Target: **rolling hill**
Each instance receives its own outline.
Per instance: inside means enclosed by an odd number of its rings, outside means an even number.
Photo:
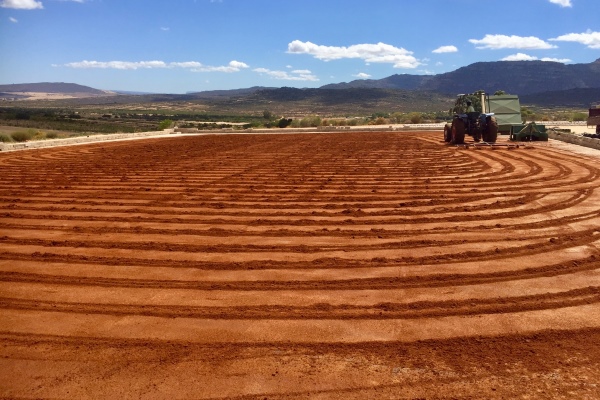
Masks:
[[[40,83],[32,83],[16,84],[0,85],[0,92],[10,93],[19,92],[57,93],[65,94],[70,93],[86,93],[99,95],[108,93],[107,91],[95,89],[91,87],[81,85],[73,83],[69,83],[57,82],[53,83],[49,82],[44,82]]]
[[[498,90],[503,90],[508,93],[523,95],[552,91],[577,89],[600,88],[600,59],[591,63],[569,65],[555,62],[535,61],[516,61],[478,62],[447,73],[429,76],[404,74],[400,75],[394,75],[378,80],[356,80],[352,82],[326,85],[321,88],[330,89],[371,88],[425,90],[448,94],[469,93],[479,90],[484,90],[489,93],[493,93]]]
[[[41,83],[32,83],[14,84],[0,85],[0,99],[54,99],[77,98],[113,96],[117,94],[110,91],[101,90],[73,83],[53,82],[43,82]]]
[[[229,112],[287,109],[299,113],[337,112],[342,113],[389,111],[435,111],[448,108],[457,93],[470,93],[481,89],[489,93],[500,90],[520,96],[522,104],[544,107],[577,107],[586,108],[589,104],[600,100],[600,58],[592,63],[568,65],[556,62],[520,61],[478,62],[444,74],[428,75],[397,74],[378,80],[361,80],[325,85],[319,88],[303,89],[284,87],[254,87],[230,90],[218,90],[177,94],[121,94],[71,83],[40,83],[0,85],[0,98],[38,98],[42,100],[63,100],[68,104],[117,104],[140,103],[193,102],[205,104],[208,109],[217,109]],[[32,97],[36,94],[47,93],[46,97]]]

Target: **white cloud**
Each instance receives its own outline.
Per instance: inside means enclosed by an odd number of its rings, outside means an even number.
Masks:
[[[13,23],[18,23],[18,20],[16,18],[10,17],[9,16],[9,21]]]
[[[457,47],[452,45],[447,45],[449,46],[442,46],[432,51],[432,53],[449,53],[458,52],[458,48]]]
[[[355,75],[352,75],[360,79],[367,79],[371,77],[371,75],[366,73],[360,72],[362,73],[359,73]]]
[[[501,59],[501,61],[533,61],[538,59],[537,57],[528,55],[523,53],[515,53],[517,54],[510,55]]]
[[[237,72],[244,68],[250,68],[247,64],[237,61],[231,61],[227,66],[206,66],[199,62],[194,61],[184,62],[176,62],[166,63],[163,61],[141,61],[137,62],[117,61],[102,62],[98,61],[89,61],[85,60],[80,62],[75,62],[64,64],[67,67],[81,69],[109,69],[126,70],[149,69],[181,68],[188,69],[193,72]]]
[[[171,65],[169,66],[189,69],[200,68],[203,66],[200,62],[190,61],[192,62],[173,62],[169,64]]]
[[[320,60],[327,61],[342,59],[361,59],[368,63],[386,63],[393,64],[394,68],[415,68],[422,64],[411,54],[414,54],[410,51],[380,42],[376,44],[360,44],[344,47],[318,45],[310,42],[304,42],[295,40],[288,44],[288,53],[297,54],[308,54]]]
[[[571,0],[549,0],[550,2],[551,3],[560,5],[562,7],[572,7],[572,5]]]
[[[573,61],[570,59],[564,58],[564,59],[545,57],[544,57],[539,60],[544,61],[551,62],[568,63]]]
[[[168,27],[162,27],[160,28],[162,31],[166,31],[165,32],[170,30],[170,28]]]
[[[527,50],[538,49],[551,49],[557,47],[542,40],[536,37],[531,36],[529,37],[522,37],[514,35],[510,36],[502,35],[494,35],[486,34],[483,39],[469,39],[469,42],[474,44],[479,49],[523,49]]]
[[[584,33],[571,33],[557,37],[558,38],[548,39],[551,41],[559,41],[576,42],[585,45],[589,48],[594,49],[600,49],[600,32],[595,32],[588,30]]]
[[[223,72],[227,73],[238,72],[242,69],[250,67],[247,64],[233,60],[226,66],[205,66],[201,65],[195,68],[191,69],[191,71],[196,72]]]
[[[233,68],[241,69],[244,68],[249,68],[249,66],[245,63],[233,60],[229,64],[230,67]]]
[[[264,68],[257,68],[252,71],[262,74],[265,74],[275,79],[279,80],[302,81],[319,81],[319,79],[308,70],[296,70],[289,72],[285,71],[271,70]]]
[[[139,69],[156,68],[166,68],[167,64],[162,61],[144,61],[136,62],[114,61],[107,62],[93,61],[84,60],[80,62],[74,62],[65,64],[65,66],[73,68],[88,69],[96,68],[101,69],[135,70]]]
[[[573,61],[569,59],[562,59],[545,57],[540,59],[537,57],[529,55],[522,53],[515,53],[517,54],[510,55],[506,57],[501,59],[501,61],[533,61],[537,60],[551,62],[567,63]]]
[[[0,7],[4,8],[21,9],[43,9],[43,5],[41,1],[29,0],[1,0]]]

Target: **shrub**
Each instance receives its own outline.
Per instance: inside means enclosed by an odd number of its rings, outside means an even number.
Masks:
[[[535,114],[532,110],[528,109],[525,107],[521,107],[521,119],[525,121],[531,121],[535,120]]]
[[[389,123],[387,119],[383,117],[378,117],[371,123],[374,125],[385,125]]]
[[[32,134],[31,140],[41,140],[46,138],[46,133],[41,131],[31,130],[28,131]]]
[[[321,118],[317,116],[312,116],[310,117],[306,117],[301,119],[300,122],[300,127],[317,127],[321,125]]]
[[[34,135],[30,132],[28,131],[19,131],[11,134],[12,139],[17,142],[24,142],[31,139]]]
[[[173,125],[173,121],[169,119],[165,119],[160,122],[159,125],[158,129],[160,130],[164,130],[169,128]]]
[[[58,136],[59,135],[55,132],[48,132],[50,133],[46,133],[46,138],[49,139],[56,139]]]
[[[414,112],[416,113],[411,113],[409,117],[410,118],[410,122],[414,124],[419,124],[423,122],[423,116],[419,113]]]
[[[291,124],[292,123],[292,119],[281,118],[278,124],[279,129],[280,128],[285,128]]]
[[[5,134],[0,134],[0,142],[5,143],[12,142],[12,138],[9,136]]]

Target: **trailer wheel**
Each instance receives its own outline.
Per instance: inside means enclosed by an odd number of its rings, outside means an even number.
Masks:
[[[454,144],[464,144],[465,130],[465,125],[462,119],[458,118],[455,118],[452,123],[451,130],[452,138],[451,143]]]
[[[452,138],[451,124],[446,124],[444,127],[444,141],[447,142],[451,142]]]
[[[497,139],[498,131],[498,126],[497,121],[495,117],[492,116],[487,118],[487,125],[483,133],[483,140],[486,142],[491,143],[495,143]]]

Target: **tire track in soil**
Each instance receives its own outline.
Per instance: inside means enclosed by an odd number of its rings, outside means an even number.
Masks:
[[[93,398],[82,388],[100,385],[111,394],[123,393],[123,387],[134,388],[131,397],[164,393],[179,375],[200,398],[301,397],[307,394],[352,398],[384,393],[397,396],[402,389],[414,397],[428,396],[443,385],[452,389],[445,394],[472,396],[496,384],[500,398],[533,393],[551,382],[564,393],[592,396],[598,377],[600,355],[597,348],[584,350],[586,339],[598,336],[594,317],[583,312],[599,303],[600,233],[600,171],[598,159],[567,154],[549,146],[512,150],[462,150],[441,144],[438,133],[375,133],[348,132],[324,134],[198,136],[109,143],[0,155],[4,178],[0,190],[0,282],[35,284],[38,290],[25,295],[0,293],[0,320],[26,331],[1,333],[2,376],[11,396],[65,397],[67,393]],[[199,344],[157,339],[149,331],[147,339],[99,338],[99,332],[110,332],[107,316],[120,317],[123,331],[135,330],[135,318],[158,318],[165,332],[180,319],[225,321],[234,333],[238,321],[274,323],[309,329],[311,321],[343,321],[356,343],[344,344],[344,337],[326,336],[310,345],[283,339],[275,343],[260,342]],[[53,301],[44,293],[83,286],[88,291],[125,288],[201,290],[207,301],[211,293],[311,291],[313,300],[321,292],[324,301],[307,304],[244,304],[243,296],[230,298],[233,305],[192,306],[184,304],[123,304],[107,298],[105,302]],[[461,288],[538,279],[551,276],[571,289],[532,294],[509,295],[499,288],[487,298],[427,301],[389,301],[384,297],[367,305],[326,302],[337,291],[377,293],[386,290],[447,290],[460,293]],[[360,343],[360,329],[367,322],[388,321],[399,328],[417,319],[425,331],[439,324],[440,318],[463,323],[447,328],[453,339],[379,343],[367,334]],[[42,336],[43,326],[30,325],[32,313],[76,321],[80,317],[93,322],[77,335]],[[553,315],[572,315],[575,323],[565,331],[532,333],[516,316],[539,315],[539,326],[551,326]],[[213,273],[257,270],[263,275],[240,275],[241,279],[224,281],[205,279]],[[561,371],[559,378],[540,377],[516,387],[509,378]],[[492,337],[480,337],[473,329],[480,317],[494,327]],[[204,279],[178,279],[179,270],[207,271]],[[308,272],[329,269],[334,279],[311,280]],[[340,256],[300,260],[295,258],[330,251],[342,252]],[[134,267],[140,274],[133,279],[110,271]],[[208,252],[220,256],[224,261],[190,261]],[[289,270],[288,279],[268,280],[268,273]],[[547,262],[551,253],[570,255],[571,261]],[[211,389],[193,384],[193,373],[212,383]],[[102,275],[80,275],[80,265],[90,265]],[[152,270],[173,270],[171,279],[158,279]],[[114,365],[115,349],[125,349],[125,359]],[[385,268],[400,270],[398,276],[379,276]],[[152,374],[164,383],[158,388],[147,382]],[[451,270],[462,262],[471,262],[474,268]],[[578,376],[586,385],[572,386],[572,378]],[[504,360],[504,367],[493,367],[496,356]],[[60,367],[52,361],[66,358],[72,360]],[[397,349],[407,354],[399,367]],[[169,251],[181,254],[182,259],[168,259]],[[428,272],[413,272],[421,265],[431,266]],[[59,272],[71,265],[76,276]],[[580,274],[590,273],[590,281],[583,283]],[[569,345],[571,359],[559,347]],[[251,254],[264,254],[263,260],[253,260]],[[532,349],[543,350],[547,355],[528,353]],[[92,354],[94,365],[82,361]],[[335,335],[333,326],[322,334]],[[417,366],[418,357],[429,361]],[[490,269],[491,262],[504,268]],[[361,268],[365,276],[354,277]]]
[[[337,306],[325,303],[320,303],[309,306],[249,306],[227,307],[156,306],[117,304],[102,304],[28,300],[0,297],[0,309],[48,311],[65,313],[100,314],[121,316],[132,315],[168,318],[233,319],[358,319],[412,319],[451,316],[505,313],[561,308],[600,302],[600,286],[559,293],[484,300],[478,299],[470,299],[462,301],[432,302],[415,302],[407,304],[386,302],[368,306],[341,305]]]

